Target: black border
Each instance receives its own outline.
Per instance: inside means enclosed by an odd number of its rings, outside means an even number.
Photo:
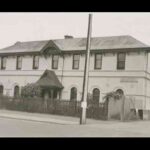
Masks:
[[[106,0],[108,1],[101,0],[93,1],[95,0],[89,1],[84,1],[78,0],[74,1],[70,0],[66,1],[55,0],[51,1],[52,0],[42,1],[32,1],[14,0],[12,1],[5,1],[1,2],[1,7],[0,11],[3,12],[56,12],[60,12],[58,13],[65,12],[117,12],[149,12],[150,10],[150,6],[148,2],[148,0],[146,1],[137,1],[139,0],[133,1],[127,1],[129,0],[124,1]],[[149,144],[150,142],[148,138],[134,138],[136,137],[130,138],[81,138],[77,137],[79,138],[0,138],[0,140],[1,148],[5,148],[17,149],[15,148],[24,149],[37,149],[35,148],[42,149],[52,149],[52,148],[56,149],[58,148],[62,150],[63,148],[66,149],[82,149],[86,150],[88,148],[87,147],[92,150],[95,149],[115,149],[117,148],[121,150],[124,149],[131,149],[129,148],[138,149],[136,148],[143,149],[149,149]]]
[[[1,3],[1,7],[0,11],[3,12],[148,12],[150,11],[149,2],[148,0],[143,1],[135,0],[128,0],[124,1],[120,0],[91,0],[47,0],[43,1],[37,0],[20,0],[15,0],[11,1],[2,1]]]

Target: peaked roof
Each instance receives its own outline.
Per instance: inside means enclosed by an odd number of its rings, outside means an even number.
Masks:
[[[49,41],[50,40],[46,40],[44,41],[36,41],[22,42],[17,42],[13,45],[2,49],[0,49],[0,53],[10,53],[25,52],[40,52]]]
[[[63,88],[62,84],[61,84],[56,75],[54,71],[49,70],[45,70],[45,71],[38,81],[35,83],[37,86],[46,87],[55,88],[59,88],[59,89]]]
[[[23,53],[28,52],[26,53],[33,52],[42,52],[47,48],[49,48],[49,51],[52,51],[53,49],[58,50],[62,52],[69,51],[76,51],[85,50],[86,48],[86,38],[73,38],[69,39],[60,39],[52,40],[36,41],[22,42],[18,42],[11,46],[1,49],[0,50],[0,54],[6,53],[4,54],[15,53]],[[91,40],[91,50],[106,50],[119,49],[123,49],[144,48],[150,48],[149,46],[132,37],[133,36],[126,35],[122,35],[124,36],[119,36],[101,37],[93,37]]]
[[[127,35],[125,36],[119,36],[101,37],[95,37],[91,39],[91,50],[102,49],[114,49],[131,48],[142,48],[149,47],[149,46],[139,41],[131,36],[127,36]],[[53,40],[53,41],[60,49],[64,51],[69,50],[85,50],[86,48],[86,38],[72,38],[74,39],[69,39]]]

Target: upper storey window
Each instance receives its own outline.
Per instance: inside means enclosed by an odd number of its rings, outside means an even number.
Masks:
[[[95,63],[94,68],[97,69],[101,69],[102,65],[102,54],[95,54]]]
[[[79,67],[80,55],[75,54],[74,56],[73,54],[73,64],[72,69],[79,69]]]
[[[33,59],[33,69],[38,69],[39,67],[39,56],[34,56]]]
[[[22,68],[22,57],[21,56],[17,56],[17,58],[16,69],[19,70]]]
[[[124,53],[118,53],[117,56],[117,69],[121,70],[124,69],[125,69],[125,58],[126,54]]]
[[[6,57],[2,57],[1,60],[1,69],[4,70],[6,69]]]
[[[52,69],[58,69],[58,62],[59,56],[57,55],[53,55],[52,58]]]

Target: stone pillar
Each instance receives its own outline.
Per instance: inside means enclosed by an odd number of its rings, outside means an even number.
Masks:
[[[143,110],[143,120],[150,120],[150,110]]]
[[[57,108],[55,108],[54,95],[54,89],[50,89],[51,97],[50,96],[51,106],[51,110],[55,115],[55,109]]]
[[[49,96],[49,92],[46,90],[44,93],[44,107],[46,111],[47,109]]]

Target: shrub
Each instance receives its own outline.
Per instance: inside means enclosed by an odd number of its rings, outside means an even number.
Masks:
[[[106,94],[103,98],[103,100],[106,100],[112,98],[115,100],[119,100],[120,98],[120,96],[118,92],[114,91],[110,92],[106,93]]]
[[[35,85],[37,84],[32,84],[34,83],[30,84],[25,85],[27,86],[22,87],[21,92],[21,96],[24,97],[41,97],[42,95],[42,91],[41,87],[37,86]]]

